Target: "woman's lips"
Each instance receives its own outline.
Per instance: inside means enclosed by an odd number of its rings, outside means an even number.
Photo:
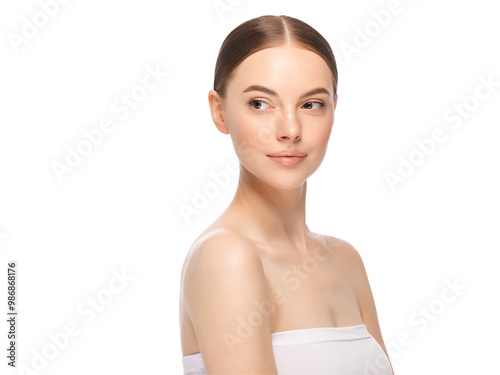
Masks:
[[[303,156],[272,156],[268,155],[268,157],[275,162],[280,163],[278,164],[289,166],[296,165],[300,163],[304,160],[307,155]]]

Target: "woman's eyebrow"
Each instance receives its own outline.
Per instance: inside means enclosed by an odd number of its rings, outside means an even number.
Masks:
[[[270,89],[263,86],[257,85],[252,85],[248,87],[242,92],[244,93],[252,91],[260,91],[270,95],[278,97],[278,95],[275,91]]]
[[[244,93],[252,91],[260,91],[273,96],[279,97],[279,95],[273,90],[263,86],[259,85],[252,85],[248,87],[242,92]],[[318,87],[307,92],[300,96],[300,100],[301,99],[305,97],[317,94],[324,93],[330,96],[330,92],[326,89],[321,87]]]
[[[325,88],[320,87],[313,89],[306,93],[302,95],[301,95],[300,99],[304,98],[305,97],[314,95],[322,93],[324,93],[330,96],[330,92]]]

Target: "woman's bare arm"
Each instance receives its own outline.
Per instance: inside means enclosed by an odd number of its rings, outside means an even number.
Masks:
[[[195,250],[185,271],[184,286],[184,295],[189,315],[194,327],[207,374],[277,374],[272,347],[271,332],[271,310],[261,309],[257,306],[271,306],[270,294],[259,255],[250,241],[235,233],[228,231],[219,231],[202,242]]]

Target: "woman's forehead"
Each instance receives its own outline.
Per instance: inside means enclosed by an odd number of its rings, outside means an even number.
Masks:
[[[243,90],[250,85],[256,85],[271,86],[277,89],[281,87],[290,89],[296,87],[299,89],[305,86],[328,86],[329,91],[333,86],[333,77],[331,71],[323,58],[316,53],[307,49],[291,45],[287,45],[263,49],[249,56],[235,69],[229,83],[228,90],[232,85],[233,89]]]

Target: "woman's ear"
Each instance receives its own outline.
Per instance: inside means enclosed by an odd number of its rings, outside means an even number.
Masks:
[[[334,111],[336,108],[338,98],[338,96],[339,95],[335,94],[334,103]]]
[[[219,131],[225,134],[230,134],[224,121],[222,110],[222,99],[218,93],[218,92],[214,90],[210,90],[208,96],[210,110],[213,121]]]

